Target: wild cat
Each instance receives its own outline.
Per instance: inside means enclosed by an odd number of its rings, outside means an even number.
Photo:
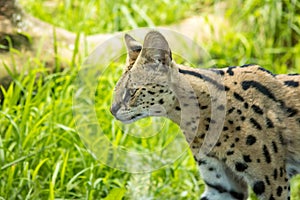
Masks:
[[[278,199],[282,200],[290,199],[289,179],[300,172],[300,96],[300,75],[276,75],[257,65],[249,65],[219,69],[196,69],[176,64],[172,58],[172,54],[167,41],[163,35],[156,31],[150,31],[145,37],[143,46],[129,35],[125,34],[125,41],[128,52],[126,67],[122,76],[115,87],[115,96],[111,108],[111,113],[119,120],[125,123],[130,123],[142,118],[150,116],[161,116],[169,118],[175,123],[179,125],[186,137],[200,170],[201,176],[205,183],[205,191],[199,199],[206,200],[248,199],[248,186],[250,186],[259,199]],[[201,153],[201,146],[206,144],[205,138],[213,139],[209,151]],[[211,137],[215,130],[219,130],[218,137]]]

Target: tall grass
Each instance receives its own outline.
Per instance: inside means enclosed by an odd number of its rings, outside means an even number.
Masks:
[[[94,159],[82,143],[76,132],[72,109],[73,104],[72,97],[74,87],[72,83],[76,77],[76,70],[60,72],[49,74],[41,69],[33,71],[23,77],[17,77],[5,94],[5,99],[2,103],[0,113],[0,134],[0,160],[1,164],[0,185],[0,197],[7,199],[54,199],[58,198],[71,199],[92,199],[113,198],[115,194],[121,195],[124,190],[129,199],[133,194],[138,183],[133,179],[129,173],[110,168]],[[193,163],[192,156],[185,155],[173,165],[151,174],[148,197],[171,199],[175,196],[181,195],[184,199],[196,198],[200,183],[196,182],[197,171]],[[151,143],[144,143],[140,141],[131,141],[126,139],[125,143],[129,142],[134,147],[155,148],[156,143],[160,143],[161,139],[154,139]],[[108,127],[103,127],[114,143],[119,132],[111,133],[111,121],[104,123]],[[101,95],[111,96],[111,89],[102,90]],[[44,78],[35,79],[38,73],[42,73]],[[184,178],[184,183],[176,184]],[[101,110],[108,109],[99,105]],[[106,118],[100,118],[101,123]],[[127,145],[123,143],[118,145]]]
[[[74,83],[80,64],[76,58],[77,54],[74,52],[72,68],[63,72],[49,74],[45,65],[34,61],[40,58],[30,59],[23,67],[31,68],[36,65],[35,70],[31,70],[28,74],[16,76],[12,74],[13,82],[7,91],[4,91],[5,99],[0,106],[0,199],[123,199],[197,199],[204,189],[191,154],[187,152],[173,164],[148,174],[131,174],[108,167],[95,159],[87,150],[77,134],[72,110],[73,102]],[[271,70],[275,73],[299,72],[300,52],[299,38],[300,16],[299,10],[300,6],[298,1],[276,1],[234,0],[229,2],[224,17],[229,20],[231,25],[228,29],[226,35],[218,41],[208,41],[204,45],[218,66],[236,65],[248,63],[257,63]],[[67,0],[62,1],[22,0],[27,10],[41,19],[75,32],[88,34],[106,32],[120,31],[137,27],[158,25],[170,23],[196,13],[201,8],[213,5],[220,1],[207,0],[198,2],[193,0],[165,1],[119,1]],[[104,72],[96,93],[106,101],[97,100],[98,120],[105,124],[104,131],[108,138],[115,144],[138,149],[148,149],[153,150],[158,145],[163,146],[167,143],[169,138],[155,138],[150,142],[127,135],[113,127],[120,126],[108,113],[113,87],[121,73],[124,59],[110,65],[109,71]],[[293,179],[292,192],[292,199],[300,199],[300,177]],[[172,130],[176,128],[169,125]]]
[[[76,32],[81,31],[87,34],[91,34],[107,32],[112,32],[133,29],[139,27],[152,27],[156,25],[168,24],[173,22],[177,22],[183,18],[191,15],[190,8],[197,2],[194,0],[179,0],[175,1],[165,0],[153,0],[150,2],[146,0],[118,0],[114,1],[104,0],[65,0],[61,1],[57,0],[23,0],[23,6],[34,15],[50,23],[67,29]]]
[[[234,0],[227,3],[229,8],[225,11],[225,17],[231,21],[232,27],[228,27],[228,33],[216,44],[213,40],[208,47],[216,60],[217,63],[222,66],[227,65],[239,65],[247,63],[256,63],[276,73],[288,73],[299,72],[300,60],[300,46],[299,42],[300,38],[300,5],[299,1],[278,1],[274,0],[266,1],[258,1],[250,0],[244,1],[238,0]]]

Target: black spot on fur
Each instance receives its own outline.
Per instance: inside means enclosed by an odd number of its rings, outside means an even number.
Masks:
[[[226,74],[225,73],[223,70],[219,70],[219,74],[222,75]]]
[[[147,91],[149,94],[154,95],[155,93],[156,92],[148,91]]]
[[[278,151],[278,149],[276,144],[273,140],[272,142],[272,145],[274,153],[277,153]]]
[[[215,86],[218,90],[225,90],[226,88],[222,84],[211,78],[203,74],[197,73],[199,72],[189,70],[179,69],[179,73],[190,75],[204,80],[210,83]]]
[[[210,187],[215,189],[216,190],[220,193],[224,193],[228,191],[222,186],[217,184],[216,185],[206,182],[205,183],[206,185]]]
[[[221,110],[225,110],[225,106],[223,105],[219,105],[217,108],[217,109],[223,111]]]
[[[234,74],[233,69],[237,67],[234,66],[233,67],[229,67],[227,70],[227,73],[231,76],[235,75]]]
[[[288,117],[292,117],[296,115],[298,112],[298,110],[290,107],[287,107],[284,101],[280,100],[281,101],[278,101],[281,107],[288,115]]]
[[[206,106],[201,106],[200,109],[203,110],[208,108],[207,104]]]
[[[275,168],[273,172],[273,176],[274,180],[276,180],[278,175],[278,172],[276,168]]]
[[[288,113],[288,117],[292,117],[296,115],[298,112],[299,111],[293,108],[287,108],[286,111]]]
[[[178,111],[180,111],[182,109],[178,106],[177,106],[174,108]]]
[[[279,140],[282,145],[286,145],[286,141],[285,141],[281,132],[278,133]]]
[[[241,83],[243,90],[247,90],[251,87],[255,89],[267,97],[271,99],[276,102],[277,100],[273,93],[266,87],[260,83],[256,81],[250,80],[252,81],[244,81]]]
[[[284,84],[289,87],[298,87],[299,86],[299,82],[291,80],[289,81],[284,81]]]
[[[276,76],[268,70],[265,69],[261,67],[259,67],[258,70],[265,72],[273,76]]]
[[[265,178],[265,182],[266,180],[267,185],[270,185],[270,181],[268,176],[266,174]]]
[[[268,118],[266,118],[266,122],[267,128],[274,128],[274,125],[272,121]]]
[[[244,161],[250,163],[248,162],[252,162],[251,157],[250,159],[250,155],[243,155],[243,159]]]
[[[134,119],[142,115],[140,112],[139,114],[137,114],[131,117],[131,119]]]
[[[247,109],[248,109],[249,105],[246,101],[244,104],[244,108]]]
[[[235,91],[233,94],[235,98],[239,101],[243,102],[244,100],[244,98],[237,93]]]
[[[244,172],[248,167],[249,166],[245,163],[237,162],[236,161],[235,166],[236,171],[240,172]]]
[[[283,190],[281,186],[278,186],[277,189],[277,196],[280,197],[282,193]]]
[[[225,73],[223,70],[215,69],[210,69],[217,74],[219,74],[223,76]]]
[[[239,67],[244,68],[252,66],[255,66],[257,64],[245,64]]]
[[[230,114],[236,109],[233,107],[228,110],[228,114]]]
[[[253,118],[250,118],[250,122],[252,123],[253,127],[257,129],[258,130],[262,130],[262,126]]]
[[[229,192],[232,197],[234,197],[234,199],[239,199],[237,200],[244,199],[244,194],[243,193],[239,193],[234,191],[231,191]]]
[[[229,155],[233,155],[234,153],[234,151],[227,151],[226,153],[229,157]]]
[[[280,177],[283,177],[283,175],[285,171],[285,169],[281,167],[280,168]]]
[[[263,114],[263,110],[258,106],[256,105],[252,105],[251,107],[254,112],[261,115]]]
[[[258,181],[254,183],[253,187],[253,191],[256,195],[260,195],[264,193],[265,191],[265,185],[263,181]]]
[[[255,137],[252,135],[248,135],[246,139],[246,144],[249,145],[253,145],[256,141],[256,137]]]
[[[300,75],[300,74],[296,73],[292,73],[294,74],[286,74],[289,76],[296,76]]]
[[[209,129],[209,125],[205,125],[206,128],[205,128],[207,132]]]
[[[275,199],[271,193],[271,195],[269,199],[270,200],[275,200]]]
[[[160,99],[159,102],[159,104],[164,104],[164,100],[162,99]]]
[[[228,129],[228,127],[224,126],[223,129],[223,131],[227,131]]]
[[[189,99],[194,99],[194,100],[199,98],[195,97],[197,96],[190,96]]]
[[[268,163],[271,163],[271,156],[268,149],[266,145],[263,145],[263,153],[265,157],[265,161]]]
[[[224,86],[225,91],[229,91],[231,89],[227,86]]]

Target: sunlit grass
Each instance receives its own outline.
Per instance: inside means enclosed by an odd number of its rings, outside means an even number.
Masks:
[[[272,1],[260,1],[248,0],[246,1],[234,0],[227,4],[230,9],[226,10],[225,17],[229,19],[233,26],[228,28],[228,33],[216,43],[215,41],[208,41],[208,45],[209,51],[219,66],[236,65],[242,65],[248,63],[256,63],[270,70],[275,73],[292,73],[299,72],[300,60],[300,46],[299,42],[300,38],[300,5],[299,1],[291,1],[293,2],[270,0]]]
[[[48,22],[75,32],[81,31],[86,34],[121,31],[124,30],[128,30],[140,27],[152,27],[156,25],[168,24],[173,22],[177,22],[181,19],[191,15],[192,7],[198,2],[194,0],[179,0],[175,1],[165,0],[162,1],[158,0],[146,1],[148,0],[129,0],[125,1],[121,0],[114,1],[106,0],[66,0],[62,1],[56,0],[22,0],[21,2],[26,9],[36,16]]]
[[[96,199],[109,198],[116,199],[114,195],[126,195],[128,200],[133,195],[132,190],[138,185],[130,178],[131,174],[110,168],[98,161],[90,154],[82,143],[76,130],[72,108],[73,102],[74,81],[77,74],[76,70],[60,72],[53,74],[48,74],[44,67],[32,71],[24,77],[16,77],[13,83],[5,94],[5,98],[0,108],[0,137],[0,160],[1,164],[0,185],[0,197],[7,199],[54,199],[58,198],[73,199]],[[150,176],[149,196],[157,198],[164,196],[170,200],[174,194],[173,190],[177,188],[178,194],[185,191],[184,195],[186,199],[196,198],[199,187],[195,178],[197,171],[192,158],[187,153],[174,164],[148,175]],[[99,121],[104,124],[103,131],[110,137],[112,142],[124,146],[131,145],[131,149],[152,151],[158,145],[165,146],[162,142],[168,139],[155,138],[150,141],[130,140],[135,138],[125,134],[116,129],[112,132],[112,121],[104,121],[100,114]],[[101,95],[111,96],[111,87],[101,88]],[[106,113],[108,109],[107,105],[95,103]],[[185,183],[175,185],[184,177],[186,177]],[[37,73],[42,73],[41,78],[36,79]],[[113,120],[112,115],[105,119]],[[116,75],[113,83],[114,85],[118,74]],[[102,103],[109,104],[105,99]],[[162,192],[162,189],[170,193]],[[122,136],[123,140],[117,138]],[[183,172],[178,174],[179,170]]]

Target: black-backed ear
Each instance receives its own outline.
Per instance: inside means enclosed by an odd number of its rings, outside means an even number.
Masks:
[[[169,65],[172,60],[172,54],[167,41],[164,36],[160,33],[156,31],[150,31],[145,37],[142,52],[142,56],[146,58],[147,59],[154,60],[163,64],[164,65]]]
[[[126,35],[124,37],[127,50],[127,60],[129,63],[129,65],[133,65],[139,54],[142,48],[142,45],[138,42],[132,37],[128,34],[124,34]]]

